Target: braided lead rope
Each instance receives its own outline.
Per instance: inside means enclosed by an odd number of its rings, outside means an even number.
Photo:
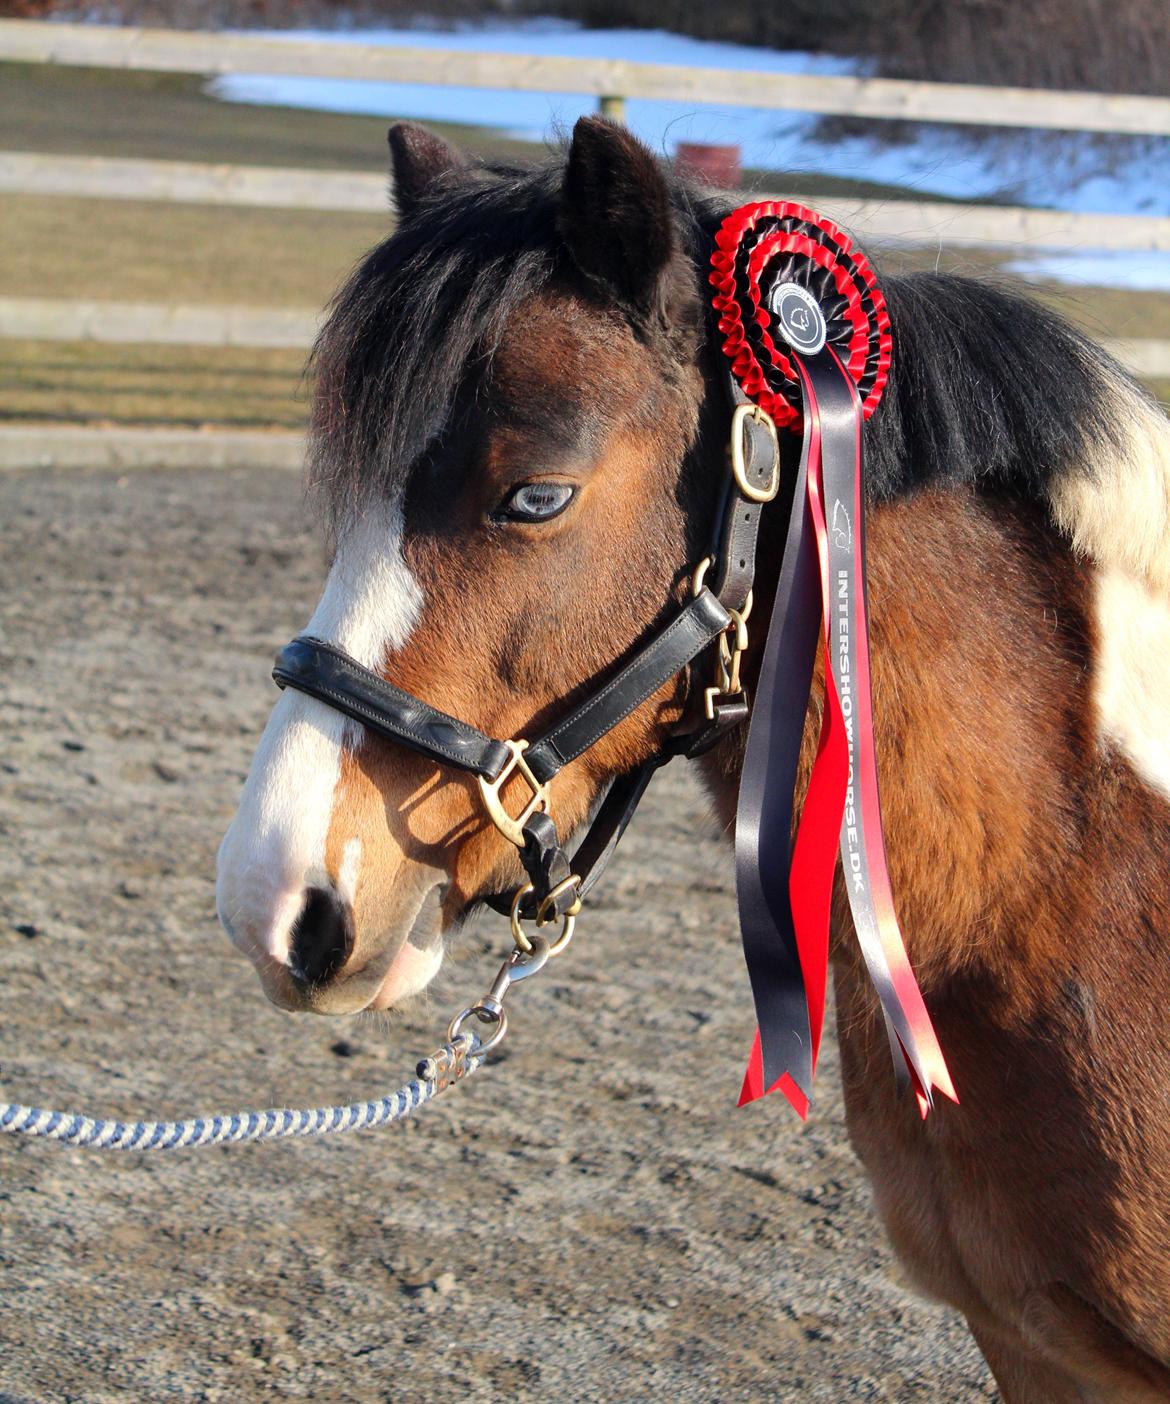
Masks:
[[[299,1110],[275,1109],[231,1115],[190,1118],[175,1122],[141,1121],[128,1123],[0,1101],[0,1133],[19,1134],[95,1149],[149,1151],[182,1149],[246,1141],[268,1141],[293,1136],[313,1137],[373,1128],[403,1119],[450,1086],[477,1071],[483,1062],[478,1040],[467,1034],[447,1043],[417,1066],[415,1079],[382,1098],[345,1105]]]
[[[368,1129],[403,1119],[447,1088],[480,1069],[487,1054],[500,1044],[509,1026],[503,1002],[510,986],[540,971],[552,955],[565,946],[573,928],[569,921],[554,947],[539,933],[528,938],[529,950],[514,947],[501,966],[488,993],[453,1017],[447,1029],[447,1041],[416,1065],[416,1077],[395,1092],[374,1100],[306,1110],[273,1109],[232,1115],[190,1118],[175,1122],[138,1121],[130,1123],[0,1101],[0,1134],[19,1134],[85,1148],[146,1151],[183,1149],[248,1141],[264,1141],[296,1136],[312,1137]],[[472,1019],[493,1026],[486,1038],[462,1027]]]

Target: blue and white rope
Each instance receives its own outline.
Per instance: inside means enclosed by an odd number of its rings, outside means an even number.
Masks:
[[[0,1133],[17,1134],[57,1141],[72,1146],[99,1149],[149,1151],[182,1149],[247,1141],[265,1141],[294,1136],[312,1137],[368,1129],[404,1119],[454,1082],[478,1070],[484,1059],[461,1055],[452,1075],[439,1076],[435,1058],[424,1060],[429,1076],[419,1076],[383,1098],[344,1105],[301,1110],[275,1109],[230,1115],[191,1118],[173,1122],[146,1121],[128,1122],[86,1116],[0,1101]]]

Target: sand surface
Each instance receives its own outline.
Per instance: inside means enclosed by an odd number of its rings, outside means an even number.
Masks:
[[[845,1139],[835,1049],[830,1043],[812,1119],[802,1127],[777,1098],[738,1112],[734,1105],[752,1018],[734,921],[731,865],[694,783],[682,770],[660,778],[567,954],[516,994],[505,1056],[402,1127],[333,1140],[219,1148],[164,1157],[114,1156],[0,1138],[0,1400],[451,1401],[979,1401],[995,1394],[960,1320],[906,1291],[874,1215],[869,1187]],[[343,1101],[399,1085],[457,1007],[486,985],[509,939],[498,918],[485,918],[461,940],[430,995],[406,1016],[323,1019],[277,1012],[214,922],[214,858],[274,692],[266,677],[274,649],[307,620],[323,566],[293,477],[259,473],[9,474],[0,494],[0,1097],[133,1118]]]

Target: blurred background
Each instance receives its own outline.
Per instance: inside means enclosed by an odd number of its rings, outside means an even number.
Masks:
[[[734,0],[435,0],[424,6],[393,0],[140,0],[74,6],[45,0],[0,0],[0,16],[51,23],[50,39],[76,24],[133,25],[307,42],[302,72],[254,51],[257,72],[214,53],[203,71],[177,71],[173,53],[151,63],[77,41],[68,56],[21,24],[0,39],[0,409],[12,456],[32,451],[21,429],[45,425],[297,432],[305,416],[304,356],[321,309],[356,258],[391,227],[384,199],[385,125],[391,117],[419,117],[475,152],[506,158],[534,157],[597,106],[625,120],[653,146],[716,183],[807,197],[851,225],[886,267],[937,266],[1024,280],[1118,352],[1162,397],[1170,393],[1170,7],[1161,0],[803,0],[765,6]],[[916,122],[852,112],[839,80],[860,77],[975,85],[976,120]],[[624,92],[563,91],[568,61],[671,65],[675,96],[629,69]],[[1048,90],[1027,120],[1064,129],[989,125],[1008,110],[1004,87]],[[362,78],[338,77],[337,49],[360,43],[396,51]],[[736,99],[738,72],[801,105],[796,111]],[[420,84],[406,50],[442,50],[451,59]],[[500,64],[521,54],[533,59],[535,77],[520,91]],[[945,91],[908,89],[918,111],[951,112]],[[1062,108],[1058,89],[1083,94]],[[1095,94],[1126,94],[1116,108]],[[716,85],[693,70],[716,70]]]
[[[214,860],[270,706],[273,650],[303,626],[321,589],[322,553],[299,489],[308,351],[324,305],[361,253],[389,232],[385,131],[393,117],[420,118],[477,154],[539,158],[583,112],[602,110],[714,184],[804,198],[853,229],[881,268],[937,267],[1025,283],[1111,347],[1165,401],[1170,392],[1170,4],[1157,0],[367,0],[144,0],[119,4],[0,0],[0,470],[0,503],[0,1088],[6,1098],[132,1117],[342,1102],[393,1086],[500,959],[500,930],[489,920],[461,935],[429,997],[398,1018],[294,1019],[270,1005],[215,923]],[[878,1224],[868,1183],[848,1144],[835,1041],[826,1039],[813,1116],[801,1125],[773,1102],[733,1108],[752,1031],[726,847],[686,770],[655,783],[567,961],[520,1002],[502,1059],[400,1132],[216,1151],[170,1160],[97,1158],[40,1143],[2,1147],[0,1400],[348,1401],[390,1404],[512,1400],[989,1404],[996,1391],[962,1321],[908,1288]]]

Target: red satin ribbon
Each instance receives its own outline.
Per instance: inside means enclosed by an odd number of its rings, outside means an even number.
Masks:
[[[822,1036],[827,979],[830,906],[838,849],[847,857],[844,822],[847,806],[856,803],[861,815],[862,848],[848,856],[863,867],[877,940],[861,944],[879,991],[893,1048],[905,1064],[924,1118],[932,1104],[932,1089],[958,1101],[907,954],[895,911],[883,839],[874,742],[865,595],[861,434],[862,405],[835,353],[829,353],[851,390],[856,410],[855,458],[850,507],[854,528],[851,533],[852,575],[857,584],[852,652],[854,675],[851,702],[853,738],[851,775],[850,738],[831,660],[835,616],[823,471],[821,410],[807,368],[797,359],[804,395],[805,432],[810,436],[807,479],[808,502],[816,538],[821,581],[825,662],[825,700],[818,748],[794,846],[790,878],[790,901],[808,1007],[814,1070]],[[742,1105],[779,1089],[803,1119],[808,1112],[808,1100],[787,1074],[765,1089],[760,1038],[757,1031],[738,1104]]]

